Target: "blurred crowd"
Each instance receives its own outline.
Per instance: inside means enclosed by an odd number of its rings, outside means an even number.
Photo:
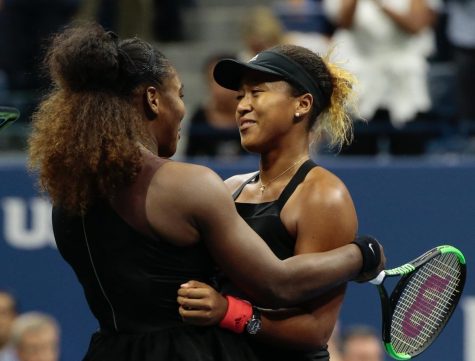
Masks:
[[[20,312],[19,301],[12,290],[0,289],[0,361],[57,361],[61,360],[60,344],[61,330],[60,326],[54,317],[43,312],[34,311]],[[375,330],[366,325],[353,325],[340,330],[340,327],[336,327],[330,339],[328,346],[332,361],[384,361],[385,357],[380,337]]]
[[[304,46],[321,54],[326,54],[353,72],[358,78],[358,113],[354,115],[354,142],[340,150],[328,149],[324,143],[316,145],[315,152],[348,155],[414,155],[450,153],[475,153],[475,52],[475,0],[278,0],[257,2],[247,7],[241,22],[239,39],[232,50],[213,48],[203,64],[201,81],[206,92],[198,104],[190,104],[182,135],[183,146],[180,155],[227,158],[244,156],[234,118],[235,94],[218,86],[212,78],[213,65],[221,58],[250,59],[258,52],[277,44],[292,43]],[[72,21],[94,20],[123,36],[138,36],[158,43],[182,47],[184,55],[188,50],[187,45],[194,41],[193,31],[187,30],[185,14],[192,9],[197,16],[207,14],[195,10],[206,5],[206,0],[0,0],[0,105],[17,106],[22,112],[21,123],[2,135],[0,150],[22,149],[31,113],[48,84],[41,70],[41,57],[45,45],[52,34]],[[225,1],[222,5],[239,6],[240,2]]]
[[[60,327],[54,317],[45,313],[32,311],[20,313],[18,302],[13,291],[0,289],[0,361],[60,361]]]

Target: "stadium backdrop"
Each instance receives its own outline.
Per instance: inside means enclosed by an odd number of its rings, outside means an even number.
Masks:
[[[475,361],[475,286],[473,280],[475,256],[475,160],[447,157],[419,159],[398,159],[378,158],[368,159],[323,157],[320,162],[344,180],[351,192],[359,215],[360,233],[371,233],[384,243],[389,267],[398,265],[437,245],[448,243],[460,248],[465,254],[468,262],[468,274],[466,288],[460,304],[448,325],[434,345],[417,359],[421,361]],[[97,324],[89,313],[81,290],[72,271],[60,257],[54,245],[50,217],[51,207],[47,199],[39,195],[34,186],[35,177],[26,171],[23,157],[1,157],[0,162],[0,287],[14,290],[20,301],[21,311],[38,310],[50,313],[58,319],[62,328],[62,361],[77,361],[81,359],[87,347],[91,333],[97,329]],[[379,300],[374,286],[367,284],[351,284],[341,315],[341,327],[357,324],[368,324],[379,329],[380,319]],[[213,161],[195,158],[194,162],[209,166],[224,178],[237,173],[255,170],[257,163],[256,158],[251,157],[237,161]]]

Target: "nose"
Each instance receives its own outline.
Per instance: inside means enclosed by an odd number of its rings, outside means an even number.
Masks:
[[[251,111],[252,109],[251,102],[249,101],[249,97],[245,96],[239,100],[236,110],[239,115],[241,116]]]

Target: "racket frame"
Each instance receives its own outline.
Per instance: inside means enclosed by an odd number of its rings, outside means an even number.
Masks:
[[[390,334],[392,321],[393,311],[402,292],[407,284],[411,279],[415,271],[424,265],[430,260],[439,255],[447,253],[451,253],[456,255],[461,266],[461,275],[459,283],[459,292],[454,295],[454,300],[443,323],[439,327],[433,334],[431,339],[435,339],[444,328],[453,313],[463,291],[466,275],[466,263],[465,258],[461,251],[454,247],[449,245],[441,245],[430,250],[413,260],[399,267],[387,270],[383,270],[378,276],[370,282],[376,285],[380,296],[382,316],[382,338],[386,352],[393,358],[397,360],[408,360],[416,356],[421,353],[433,343],[428,341],[425,346],[413,354],[399,353],[395,350],[391,342],[391,336]],[[401,277],[390,296],[384,286],[384,280],[388,277],[397,277]]]
[[[0,107],[0,130],[4,129],[5,128],[11,124],[19,118],[20,114],[19,110],[13,107],[1,106]]]

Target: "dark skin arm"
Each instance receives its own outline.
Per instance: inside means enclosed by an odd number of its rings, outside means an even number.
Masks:
[[[303,184],[299,187],[283,209],[281,216],[286,227],[296,239],[295,254],[302,254],[314,252],[323,252],[348,243],[353,239],[357,228],[356,213],[350,196],[345,186],[332,174],[321,168],[317,168],[310,173]],[[262,329],[255,337],[264,342],[277,342],[283,347],[306,350],[313,350],[327,343],[337,319],[346,286],[342,285],[325,293],[315,300],[302,305],[297,308],[273,311],[267,310],[262,312]],[[181,289],[179,293],[180,313],[186,322],[201,325],[217,324],[225,314],[227,307],[226,299],[210,287],[194,281],[188,283],[188,287],[196,287],[193,294],[196,299],[189,299],[181,296]]]
[[[353,23],[354,15],[355,13],[358,0],[343,0],[341,6],[340,13],[336,21],[338,26],[342,27],[347,29],[352,27]]]
[[[362,264],[361,253],[356,245],[347,245],[335,250],[317,254],[307,254],[280,261],[267,246],[237,213],[233,201],[219,176],[207,168],[176,162],[169,162],[161,167],[154,176],[147,196],[146,209],[148,221],[157,234],[165,236],[177,244],[186,245],[203,240],[221,269],[239,287],[261,304],[271,307],[288,306],[311,299],[336,286],[341,285],[357,276]]]
[[[437,18],[437,14],[429,7],[427,5],[425,0],[412,0],[410,6],[409,12],[405,13],[398,13],[384,6],[381,1],[376,0],[385,14],[389,16],[402,30],[410,34],[416,34],[434,24]]]
[[[410,4],[410,10],[406,13],[402,13],[396,12],[384,6],[382,1],[378,0],[373,0],[392,21],[404,31],[411,34],[415,34],[435,23],[437,16],[435,12],[430,8],[429,8],[424,0],[412,0]],[[354,17],[358,1],[359,0],[343,0],[341,10],[336,22],[338,26],[349,29],[353,26]]]

